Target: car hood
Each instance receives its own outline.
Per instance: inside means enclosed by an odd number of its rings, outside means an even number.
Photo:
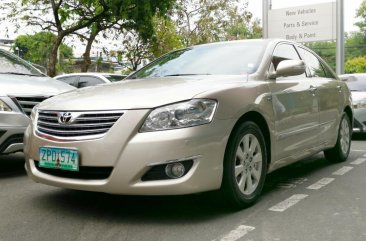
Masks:
[[[362,91],[351,91],[352,95],[352,98],[355,103],[355,101],[358,102],[356,101],[366,100],[366,92]]]
[[[246,76],[206,76],[196,77],[169,77],[145,79],[141,79],[125,80],[121,82],[84,88],[70,92],[48,99],[39,106],[40,109],[57,110],[95,110],[118,109],[140,109],[151,108],[190,99],[206,91],[225,87],[229,88],[233,85],[243,84],[246,80]]]
[[[59,81],[46,76],[30,76],[24,75],[4,74],[0,74],[0,96],[51,96],[75,89],[75,88],[69,85]]]

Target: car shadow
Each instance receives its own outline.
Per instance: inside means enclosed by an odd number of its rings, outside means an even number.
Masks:
[[[55,205],[66,215],[84,219],[89,219],[97,217],[110,221],[134,223],[138,224],[143,223],[179,224],[188,222],[191,223],[199,223],[217,218],[224,217],[233,213],[232,210],[209,198],[210,193],[205,193],[192,195],[176,196],[128,196],[70,190],[63,190],[52,191],[44,195],[35,196],[31,203],[34,208],[49,210],[55,209]]]
[[[366,133],[353,133],[352,136],[352,140],[358,140],[363,141],[361,140],[366,140]]]
[[[0,171],[0,179],[2,178],[15,177],[19,176],[26,175],[26,172],[24,166],[25,161],[24,158],[24,154],[19,152],[19,153],[12,154],[6,155],[0,155],[0,162],[1,166]]]

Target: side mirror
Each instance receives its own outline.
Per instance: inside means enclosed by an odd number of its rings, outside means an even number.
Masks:
[[[277,67],[277,70],[272,73],[270,73],[269,77],[270,79],[274,79],[278,77],[284,77],[300,75],[304,73],[305,73],[306,67],[304,61],[300,60],[284,60],[280,62]]]

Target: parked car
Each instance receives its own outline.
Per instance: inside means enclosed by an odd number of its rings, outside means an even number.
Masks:
[[[350,93],[345,83],[340,81],[324,61],[312,51],[296,43],[277,40],[244,40],[200,45],[168,53],[131,75],[125,81],[111,85],[97,86],[60,95],[47,100],[32,111],[33,124],[27,129],[25,139],[26,167],[28,174],[34,181],[64,188],[119,194],[144,195],[172,195],[197,193],[216,189],[228,203],[239,208],[245,207],[256,201],[260,195],[267,173],[321,151],[330,162],[346,161],[350,151],[353,114]]]
[[[75,87],[80,88],[91,86],[108,83],[119,81],[123,80],[127,75],[114,74],[108,73],[73,73],[71,74],[67,74],[56,76],[55,79],[62,81],[66,83]]]
[[[341,75],[340,78],[345,81],[349,88],[351,92],[353,100],[354,118],[354,126],[353,130],[354,132],[358,132],[365,133],[366,131],[366,74],[344,74],[346,75]]]
[[[74,88],[61,82],[48,77],[22,59],[11,53],[0,49],[0,154],[7,154],[23,150],[23,137],[26,127],[30,124],[30,120],[29,116],[33,107],[42,101],[50,97],[66,91],[73,90]]]

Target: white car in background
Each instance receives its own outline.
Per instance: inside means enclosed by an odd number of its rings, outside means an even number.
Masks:
[[[43,74],[33,66],[12,53],[0,49],[0,154],[7,154],[23,150],[23,137],[26,127],[31,123],[30,116],[32,108],[44,100],[48,98],[67,91],[75,89],[75,88],[64,83],[51,78]]]
[[[351,92],[353,100],[354,118],[354,127],[353,131],[356,132],[366,133],[366,73],[361,73],[357,74],[349,74],[341,75],[340,78],[341,79],[346,82]]]
[[[75,87],[80,88],[97,85],[102,84],[110,83],[122,80],[128,75],[115,74],[109,73],[91,73],[87,72],[89,73],[76,73],[60,75],[53,78],[64,82]]]

